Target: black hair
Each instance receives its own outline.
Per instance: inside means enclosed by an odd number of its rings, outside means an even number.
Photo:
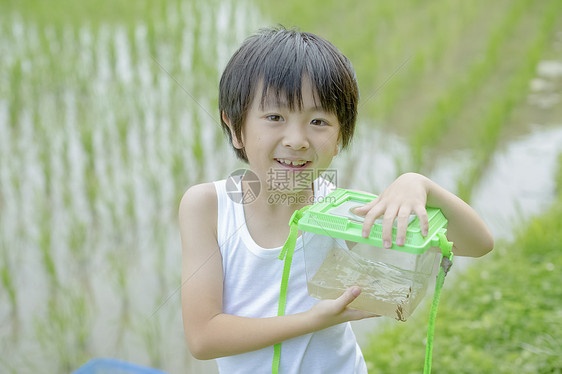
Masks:
[[[354,70],[351,63],[333,44],[317,35],[279,26],[280,27],[262,29],[245,40],[229,61],[222,75],[219,86],[219,109],[222,126],[232,145],[232,135],[222,117],[222,112],[228,118],[235,136],[240,140],[245,117],[260,84],[262,88],[262,106],[268,93],[272,93],[278,100],[285,99],[290,109],[302,108],[302,81],[304,76],[310,79],[311,85],[323,109],[336,115],[340,124],[340,136],[342,148],[346,147],[352,138],[356,122],[359,93]],[[238,158],[248,162],[244,150],[234,148]]]

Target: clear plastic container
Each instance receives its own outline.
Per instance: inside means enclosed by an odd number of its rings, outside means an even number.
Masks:
[[[321,299],[336,299],[350,286],[359,286],[362,290],[361,295],[351,303],[350,307],[394,318],[400,321],[407,320],[425,296],[431,276],[438,265],[439,243],[438,234],[444,235],[447,221],[438,209],[428,208],[430,227],[427,238],[421,235],[419,221],[414,215],[410,218],[404,247],[394,245],[389,249],[382,248],[382,221],[376,221],[368,238],[362,238],[361,232],[364,219],[353,214],[352,209],[372,200],[375,196],[339,189],[327,197],[323,203],[315,204],[303,214],[298,223],[299,228],[305,236],[304,245],[304,253],[308,290],[311,296]],[[396,234],[394,227],[393,240]]]
[[[351,303],[350,307],[367,311],[405,321],[412,313],[426,293],[427,287],[436,262],[438,252],[434,249],[428,250],[419,255],[412,254],[360,243],[349,243],[333,240],[331,245],[327,245],[329,241],[319,239],[322,235],[312,234],[315,236],[305,243],[305,261],[308,291],[311,296],[321,299],[334,299],[340,296],[349,286],[361,286],[362,292],[358,298]]]

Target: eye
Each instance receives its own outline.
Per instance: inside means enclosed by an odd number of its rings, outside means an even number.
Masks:
[[[277,122],[281,121],[282,119],[283,118],[279,115],[273,114],[274,115],[270,115],[266,116],[266,119],[270,121]]]
[[[321,126],[326,126],[330,125],[324,120],[320,119],[313,119],[311,122],[312,125]]]

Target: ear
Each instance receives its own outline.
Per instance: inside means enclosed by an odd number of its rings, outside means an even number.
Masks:
[[[221,114],[222,119],[224,122],[228,127],[231,135],[233,146],[237,149],[242,149],[244,148],[243,143],[240,139],[238,139],[229,119],[226,115],[224,111]]]

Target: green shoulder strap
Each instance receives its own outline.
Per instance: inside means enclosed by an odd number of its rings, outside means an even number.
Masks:
[[[435,323],[441,290],[443,286],[445,278],[452,264],[453,256],[453,252],[451,251],[453,243],[448,241],[444,231],[438,232],[439,246],[442,252],[442,256],[439,268],[439,272],[437,277],[433,299],[429,317],[427,334],[426,353],[423,373],[428,374],[431,372],[432,356],[434,333]]]
[[[312,206],[308,205],[294,212],[289,222],[290,232],[288,237],[283,247],[279,256],[279,260],[284,260],[284,264],[280,292],[278,308],[278,316],[282,316],[285,314],[285,310],[289,277],[292,261],[298,235],[298,222],[306,210]],[[281,343],[274,344],[274,354],[272,366],[272,374],[278,374],[280,361],[281,347]]]

